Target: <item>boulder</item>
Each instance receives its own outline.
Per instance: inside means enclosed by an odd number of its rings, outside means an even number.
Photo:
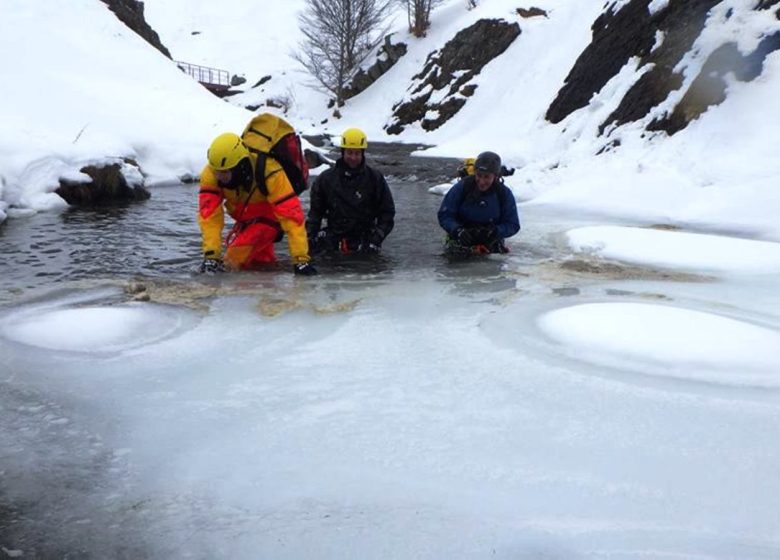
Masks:
[[[145,200],[151,196],[148,190],[139,184],[129,184],[123,170],[123,165],[118,163],[103,165],[89,165],[81,168],[80,172],[88,176],[92,181],[78,181],[70,179],[60,179],[60,186],[54,191],[70,205],[83,206],[103,206]],[[125,166],[132,165],[132,162],[124,162]]]
[[[536,7],[532,7],[527,9],[523,8],[517,8],[516,11],[519,16],[523,18],[542,17],[540,16],[547,17],[548,15],[546,11],[540,8]]]

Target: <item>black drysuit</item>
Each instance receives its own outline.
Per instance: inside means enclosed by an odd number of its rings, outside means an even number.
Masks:
[[[310,190],[310,207],[306,223],[307,234],[311,242],[320,248],[337,249],[356,251],[371,244],[378,248],[394,227],[395,208],[392,194],[383,175],[363,162],[357,169],[350,169],[340,158],[333,167],[321,173]],[[322,227],[323,219],[327,224]]]

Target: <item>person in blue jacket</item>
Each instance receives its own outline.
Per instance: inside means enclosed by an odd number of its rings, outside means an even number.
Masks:
[[[516,234],[520,229],[519,215],[513,193],[504,183],[501,177],[502,164],[500,156],[496,153],[487,151],[479,154],[474,163],[474,174],[464,177],[447,192],[438,211],[438,222],[447,233],[445,252],[455,254],[470,254],[505,253],[509,251],[503,240]]]

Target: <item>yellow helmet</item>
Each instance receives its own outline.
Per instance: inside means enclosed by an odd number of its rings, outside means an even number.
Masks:
[[[468,157],[464,159],[463,166],[464,172],[468,175],[474,175],[474,166],[476,158],[472,157]]]
[[[367,138],[365,134],[362,130],[355,128],[345,130],[341,137],[342,139],[340,146],[343,149],[367,149]]]
[[[237,134],[228,132],[220,135],[215,138],[208,149],[207,155],[210,166],[214,169],[220,171],[230,169],[234,167],[243,159],[249,156],[249,151]]]

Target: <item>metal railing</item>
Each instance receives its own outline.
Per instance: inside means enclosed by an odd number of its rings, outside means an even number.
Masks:
[[[208,87],[230,88],[230,74],[228,71],[219,69],[202,66],[181,61],[176,61],[177,66],[183,71],[200,83]]]

